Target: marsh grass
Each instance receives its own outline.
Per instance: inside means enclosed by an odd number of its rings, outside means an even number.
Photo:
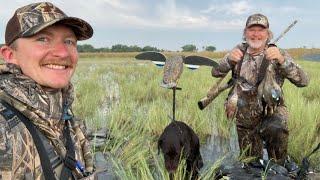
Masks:
[[[133,58],[138,54],[142,52],[100,52],[102,53],[97,52],[95,53],[80,53],[80,57],[83,58]],[[162,53],[169,56],[174,54],[178,54],[186,56],[195,54],[212,58],[220,58],[224,56],[227,52],[228,51],[222,51],[212,52],[208,51],[190,52],[178,52],[170,51],[166,51],[164,52],[160,52]]]
[[[141,52],[98,52],[94,53],[80,53],[80,57],[83,58],[132,58]],[[212,52],[208,51],[188,52],[184,52],[167,51],[163,52],[160,52],[166,55],[178,54],[186,56],[191,55],[197,55],[204,56],[212,58],[221,58],[229,51],[218,51]],[[308,54],[318,54],[320,53],[320,49],[318,48],[308,48],[310,49],[304,48],[289,48],[291,49],[286,49],[293,58],[298,59]]]
[[[168,115],[172,116],[172,91],[159,87],[162,77],[163,69],[158,68],[148,61],[136,61],[131,58],[95,58],[91,59],[85,58],[80,60],[78,69],[73,79],[76,92],[74,108],[75,114],[86,120],[88,126],[94,129],[105,127],[109,129],[110,137],[103,150],[110,152],[113,156],[114,172],[122,179],[170,179],[165,169],[162,154],[158,154],[157,140],[163,130],[170,122]],[[210,68],[202,67],[198,70],[194,71],[185,68],[178,84],[183,90],[177,92],[176,118],[189,124],[198,135],[202,144],[206,143],[206,138],[210,136],[213,128],[216,133],[225,137],[230,136],[230,130],[234,122],[225,119],[223,104],[228,92],[223,92],[215,101],[204,110],[200,111],[197,106],[197,101],[206,95],[207,91],[216,80],[210,76]],[[297,88],[286,81],[284,88],[286,102],[290,115],[288,124],[290,132],[289,141],[289,154],[300,163],[302,158],[312,150],[320,140],[320,133],[319,88],[320,79],[318,75],[319,63],[298,61],[311,77],[310,85],[305,88]],[[101,76],[111,72],[113,80],[119,87],[119,104],[105,103],[113,92],[108,90],[109,81]],[[212,179],[219,162],[208,166],[201,174],[201,179]],[[320,170],[320,153],[313,155],[311,161],[313,166]],[[101,115],[104,106],[111,106],[110,112]],[[177,179],[183,177],[184,171],[179,169],[176,175]]]
[[[295,88],[291,83],[286,83],[284,89],[284,93],[286,97],[286,104],[290,113],[288,124],[290,132],[289,141],[289,147],[288,152],[293,156],[295,160],[301,161],[303,157],[311,152],[320,141],[320,110],[319,112],[320,99],[319,97],[320,91],[319,87],[320,79],[317,72],[320,67],[318,63],[312,62],[301,62],[301,64],[306,70],[308,72],[311,79],[309,86],[305,88]],[[319,152],[311,157],[311,161],[316,168],[320,171],[320,154]]]
[[[308,49],[304,48],[290,48],[292,49],[287,49],[288,53],[294,58],[296,59],[299,58],[303,57],[304,55],[311,54],[318,54],[320,53],[320,49],[318,48],[312,48]]]

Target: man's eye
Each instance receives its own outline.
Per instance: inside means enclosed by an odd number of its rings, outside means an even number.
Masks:
[[[36,39],[38,40],[36,41],[44,42],[48,42],[48,38],[44,37],[40,37]]]
[[[67,39],[66,41],[65,39],[65,43],[69,45],[76,45],[76,41],[71,39]]]

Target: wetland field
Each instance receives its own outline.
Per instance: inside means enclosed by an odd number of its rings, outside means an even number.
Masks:
[[[156,66],[149,61],[138,61],[131,57],[82,56],[79,61],[78,68],[72,80],[75,87],[76,97],[73,109],[75,114],[86,121],[87,127],[93,131],[103,128],[108,131],[108,138],[103,147],[93,148],[93,152],[102,151],[107,157],[108,162],[112,165],[111,172],[121,179],[170,179],[165,169],[162,154],[158,154],[157,140],[163,130],[170,122],[168,115],[172,115],[172,91],[159,86],[162,79],[163,69]],[[212,179],[214,172],[219,163],[230,154],[238,155],[237,139],[233,122],[226,119],[223,104],[228,92],[223,92],[215,101],[202,111],[198,109],[197,101],[206,95],[207,91],[217,79],[211,76],[211,69],[207,67],[201,67],[197,70],[190,70],[185,67],[178,84],[183,90],[177,91],[176,104],[176,119],[183,121],[193,128],[200,138],[201,144],[201,151],[204,161],[204,166],[201,170],[201,179]],[[320,89],[319,62],[306,61],[299,59],[295,61],[308,73],[311,80],[309,86],[304,88],[297,88],[286,79],[284,86],[285,102],[290,113],[288,124],[290,131],[288,153],[295,161],[300,162],[304,156],[311,152],[320,141]],[[312,167],[316,170],[320,171],[320,152],[311,156]],[[184,170],[180,165],[175,177],[180,180],[183,176]]]

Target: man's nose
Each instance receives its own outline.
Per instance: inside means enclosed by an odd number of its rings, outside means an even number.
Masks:
[[[68,57],[69,55],[69,53],[68,48],[66,44],[61,42],[62,43],[56,43],[52,48],[53,55],[57,57],[64,58]]]
[[[254,31],[254,35],[257,36],[261,35],[261,31]]]

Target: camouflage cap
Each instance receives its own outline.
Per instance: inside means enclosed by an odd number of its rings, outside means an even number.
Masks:
[[[74,17],[69,17],[62,11],[58,8],[52,4],[48,2],[41,2],[37,3],[33,3],[20,8],[16,10],[12,18],[8,22],[6,27],[5,36],[5,42],[8,46],[15,40],[21,37],[27,37],[32,36],[49,26],[50,26],[58,22],[65,25],[71,27],[75,34],[78,40],[82,40],[89,39],[93,34],[93,30],[91,26],[85,21],[81,19]]]
[[[260,25],[266,28],[269,28],[269,23],[267,17],[261,14],[254,14],[250,16],[249,16],[246,22],[246,28],[249,27],[253,25]]]

